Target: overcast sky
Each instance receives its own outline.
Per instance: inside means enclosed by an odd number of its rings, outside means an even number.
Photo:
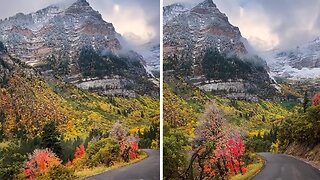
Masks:
[[[155,40],[159,41],[160,35],[159,36],[160,20],[160,0],[87,0],[94,9],[99,11],[107,22],[112,22],[115,27],[116,31],[126,37],[134,40],[137,42],[144,43]],[[10,16],[14,15],[19,12],[27,13],[34,12],[49,5],[61,2],[61,0],[0,0],[1,4],[0,11],[0,20]],[[66,1],[76,1],[74,0],[63,0]]]
[[[258,50],[267,50],[278,47],[283,48],[288,48],[293,47],[305,42],[313,40],[315,37],[320,36],[320,0],[213,0],[219,9],[229,17],[229,21],[234,25],[239,27],[243,36],[249,40],[250,44],[254,46]],[[176,2],[185,2],[194,5],[204,0],[164,0],[164,6]]]

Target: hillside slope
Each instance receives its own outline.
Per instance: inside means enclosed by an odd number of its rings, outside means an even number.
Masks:
[[[139,96],[135,98],[108,97],[102,97],[80,89],[74,86],[55,79],[48,80],[44,80],[37,71],[24,64],[23,62],[10,56],[4,47],[0,53],[0,94],[0,110],[0,134],[1,140],[9,140],[13,138],[22,138],[39,136],[44,125],[52,120],[57,123],[60,131],[64,134],[65,138],[70,138],[87,136],[92,129],[98,129],[103,132],[107,132],[111,125],[118,121],[122,122],[127,128],[142,128],[159,121],[159,100],[149,96]]]

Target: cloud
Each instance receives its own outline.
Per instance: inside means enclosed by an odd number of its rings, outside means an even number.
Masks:
[[[251,45],[257,49],[262,51],[274,48],[289,48],[314,39],[316,37],[320,36],[320,0],[308,0],[308,2],[299,0],[252,0],[214,0],[218,8],[229,17],[231,24],[239,27],[242,34],[245,38],[247,38]],[[183,2],[191,5],[195,5],[203,0],[164,0],[164,4],[167,5],[177,2]]]
[[[94,9],[99,11],[102,15],[105,21],[113,23],[117,32],[125,36],[132,43],[145,43],[151,41],[159,41],[160,37],[160,0],[87,0]],[[66,4],[71,1],[76,1],[74,0],[5,0],[1,0],[0,15],[0,19],[12,16],[19,12],[25,13],[31,13],[43,8],[52,4],[58,4],[62,3]],[[129,34],[135,37],[135,39],[130,39],[131,36],[126,36]]]
[[[125,38],[135,44],[142,44],[146,43],[150,41],[158,41],[159,43],[160,37],[160,0],[107,0],[109,1],[101,0],[87,0],[92,5],[94,9],[98,10],[102,15],[105,20],[112,22],[116,29],[116,31],[123,35]]]

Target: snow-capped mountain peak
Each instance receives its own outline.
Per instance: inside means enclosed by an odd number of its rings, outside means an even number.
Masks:
[[[163,20],[164,25],[173,18],[189,10],[188,8],[187,8],[183,5],[179,3],[177,3],[167,6],[164,7]]]
[[[192,9],[197,9],[202,8],[200,9],[212,8],[216,8],[216,6],[213,2],[212,0],[206,0],[200,3]]]
[[[0,22],[0,40],[7,44],[9,52],[16,55],[16,56],[30,65],[35,65],[39,63],[49,55],[54,52],[61,51],[68,54],[72,58],[77,56],[77,51],[85,45],[88,46],[92,46],[96,49],[108,49],[113,52],[122,49],[118,39],[118,35],[113,26],[112,23],[105,22],[97,11],[93,10],[86,0],[78,0],[66,7],[66,3],[62,6],[58,5],[52,5],[33,13],[27,14],[18,13],[18,14],[5,20]]]
[[[141,55],[129,49],[125,49],[121,43],[126,44],[120,34],[116,32],[113,24],[105,21],[99,12],[94,10],[86,0],[82,0],[72,1],[66,0],[66,2],[49,6],[33,13],[25,14],[19,13],[0,22],[0,39],[7,47],[9,53],[27,64],[36,68],[41,71],[44,76],[49,77],[56,75],[63,77],[65,81],[75,84],[79,87],[97,92],[104,95],[115,95],[134,96],[138,93],[142,94],[146,93],[155,94],[158,92],[153,82],[149,81],[150,76],[144,67],[144,61]],[[92,61],[88,70],[85,68],[87,61]],[[145,87],[150,87],[152,90],[145,91]],[[56,74],[56,73],[63,69],[62,73]],[[89,56],[90,54],[95,56],[94,58]],[[149,86],[144,85],[149,83]]]
[[[269,66],[272,73],[275,77],[291,79],[315,79],[320,78],[320,37],[318,37],[313,40],[290,49],[277,49],[266,52],[262,54],[262,55],[267,62],[268,66]]]

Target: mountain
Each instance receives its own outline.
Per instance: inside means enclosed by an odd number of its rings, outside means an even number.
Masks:
[[[150,42],[137,47],[136,51],[143,56],[144,61],[145,59],[145,64],[146,68],[149,73],[150,74],[156,77],[159,77],[160,75],[160,43],[158,42]]]
[[[265,58],[271,71],[273,76],[277,78],[281,78],[293,80],[310,79],[308,80],[317,79],[320,77],[320,36],[312,41],[302,44],[294,48],[288,49],[277,49],[266,52],[261,55]]]
[[[38,69],[45,75],[58,75],[64,78],[66,82],[71,82],[82,88],[89,89],[104,95],[113,95],[136,96],[136,94],[157,94],[157,87],[149,79],[150,77],[143,66],[144,62],[143,57],[136,52],[124,50],[121,43],[124,39],[116,32],[112,23],[105,22],[102,18],[101,14],[93,9],[86,0],[78,0],[69,5],[52,5],[33,13],[27,14],[19,13],[0,22],[0,41],[4,42],[8,49],[9,53],[20,59],[27,64]],[[83,72],[83,68],[91,73]],[[84,56],[90,62],[85,62]],[[148,87],[149,89],[141,87]]]
[[[164,50],[165,54],[169,54],[173,52],[187,49],[193,49],[190,55],[194,58],[200,55],[200,52],[205,49],[214,46],[220,50],[218,51],[229,53],[244,54],[247,52],[242,42],[242,36],[238,28],[230,24],[226,15],[220,12],[212,0],[207,0],[188,10],[180,4],[175,4],[164,7]]]
[[[77,50],[81,49],[83,46],[92,45],[98,48],[105,48],[113,51],[120,50],[121,46],[117,38],[117,34],[112,24],[104,21],[99,13],[93,10],[85,0],[78,0],[67,8],[54,5],[48,7],[27,15],[19,13],[12,17],[8,18],[0,23],[1,34],[1,38],[8,46],[9,52],[14,54],[31,65],[38,64],[45,56],[50,55],[54,52],[56,53],[61,50],[69,56],[76,56]]]
[[[256,100],[260,97],[266,98],[270,97],[276,93],[274,81],[270,78],[266,64],[262,59],[257,56],[250,56],[245,46],[247,44],[246,39],[242,37],[239,28],[232,25],[225,14],[221,13],[212,0],[205,0],[191,9],[187,8],[180,4],[174,4],[164,7],[164,35],[163,39],[164,63],[164,69],[167,76],[174,74],[183,77],[184,81],[193,84],[206,91],[212,91],[233,98],[241,99]]]
[[[164,25],[173,18],[190,10],[183,5],[178,3],[176,3],[168,6],[165,6],[163,10],[163,23]]]

